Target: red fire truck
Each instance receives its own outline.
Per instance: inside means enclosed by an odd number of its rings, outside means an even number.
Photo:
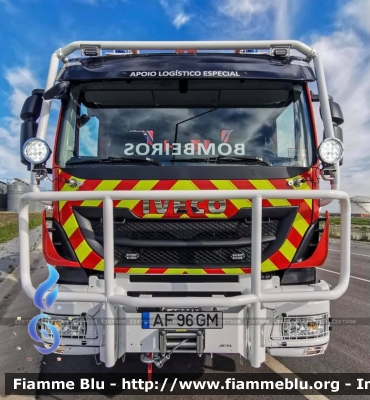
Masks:
[[[238,42],[74,42],[53,52],[45,90],[34,90],[22,109],[21,160],[35,176],[34,191],[23,196],[20,203],[21,274],[23,289],[30,298],[36,293],[31,281],[28,236],[28,202],[37,200],[52,206],[52,216],[43,216],[43,251],[46,262],[58,272],[58,298],[47,311],[62,340],[55,353],[98,356],[109,368],[127,353],[139,353],[142,361],[159,367],[175,353],[237,353],[259,367],[266,355],[299,357],[323,354],[328,345],[330,332],[330,301],[340,297],[348,287],[350,262],[350,204],[347,194],[339,190],[339,173],[344,151],[341,125],[344,121],[340,106],[328,95],[320,56],[310,47],[298,41],[242,41]],[[317,268],[324,264],[328,251],[329,215],[320,218],[320,209],[335,199],[340,201],[342,218],[340,272],[338,285],[334,288],[316,276]],[[59,100],[60,110],[53,153],[45,140],[52,100]],[[324,137],[316,129],[312,102],[319,102],[324,128]],[[52,179],[52,192],[41,192],[37,189],[41,180]],[[47,329],[41,334],[45,347],[51,347],[54,338]],[[319,190],[319,179],[330,180],[332,190]],[[81,55],[70,57],[77,50]],[[52,153],[51,166],[47,162]]]

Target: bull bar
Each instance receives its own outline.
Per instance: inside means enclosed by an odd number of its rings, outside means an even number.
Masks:
[[[349,285],[350,271],[351,210],[349,196],[342,191],[281,190],[277,191],[261,190],[209,190],[205,191],[93,191],[69,192],[30,192],[23,195],[20,200],[19,208],[20,267],[21,283],[24,291],[32,300],[36,289],[32,285],[30,269],[29,222],[29,201],[70,201],[103,200],[104,266],[105,293],[73,292],[58,292],[57,301],[64,302],[82,301],[103,303],[105,308],[105,319],[114,319],[114,306],[152,307],[231,307],[251,305],[251,318],[256,319],[261,319],[261,304],[268,302],[293,302],[311,301],[334,300],[343,295]],[[114,280],[114,257],[113,200],[182,200],[187,198],[195,200],[202,200],[205,196],[210,200],[217,200],[221,198],[234,199],[252,199],[252,235],[251,258],[251,293],[226,298],[178,297],[132,297],[115,293]],[[338,199],[341,207],[340,245],[340,273],[338,283],[336,287],[327,291],[301,291],[274,293],[263,293],[261,289],[261,248],[262,226],[262,199]],[[259,367],[264,360],[262,327],[259,323],[251,326],[248,357],[253,367]],[[115,334],[114,325],[108,323],[105,327],[105,349],[106,366],[111,368],[115,363]]]

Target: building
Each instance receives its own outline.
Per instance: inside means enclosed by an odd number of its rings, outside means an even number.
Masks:
[[[351,203],[351,212],[352,216],[365,217],[370,217],[370,197],[362,196],[355,196],[357,197],[353,197],[350,199]]]

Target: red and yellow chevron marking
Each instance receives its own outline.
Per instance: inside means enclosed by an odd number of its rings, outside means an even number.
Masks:
[[[85,180],[74,177],[84,184],[72,189],[68,184],[62,183],[57,188],[61,191],[77,191],[148,190],[249,190],[257,189],[262,190],[277,190],[281,189],[306,190],[312,189],[311,184],[305,183],[298,188],[290,186],[286,182],[293,178],[285,180],[141,180]],[[262,202],[263,207],[299,206],[295,219],[281,248],[270,257],[262,263],[262,271],[267,272],[275,270],[288,268],[311,222],[313,203],[311,199],[293,200],[281,199],[267,199]],[[83,201],[67,202],[63,201],[59,202],[59,219],[68,237],[80,263],[85,268],[100,270],[104,270],[104,260],[92,250],[84,238],[73,212],[72,207],[79,206],[102,207],[102,201]],[[192,215],[176,214],[170,211],[163,214],[152,213],[148,214],[143,213],[142,200],[128,200],[114,201],[114,208],[127,208],[135,215],[142,218],[232,218],[240,209],[253,207],[249,199],[226,199],[226,210],[221,214],[196,214]],[[242,274],[251,272],[249,268],[206,269],[140,268],[117,268],[116,271],[132,274]],[[73,177],[64,172],[60,170],[59,177],[61,182]]]

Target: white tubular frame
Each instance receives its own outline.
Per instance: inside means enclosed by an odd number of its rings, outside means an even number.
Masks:
[[[324,127],[327,137],[334,137],[333,125],[332,123],[328,95],[324,71],[319,55],[314,49],[299,41],[289,40],[284,41],[278,40],[272,40],[270,41],[76,41],[56,50],[52,55],[45,90],[47,90],[54,85],[58,73],[59,61],[65,62],[68,61],[67,57],[76,50],[80,50],[84,46],[98,46],[103,50],[163,50],[186,49],[209,50],[225,50],[248,49],[269,49],[275,46],[287,46],[300,52],[310,59],[313,59],[316,75],[320,103]],[[42,108],[37,135],[38,138],[45,139],[48,121],[51,105],[51,101],[44,101]]]
[[[35,289],[31,282],[30,265],[29,226],[29,201],[66,201],[103,200],[104,257],[105,261],[104,277],[105,283],[105,293],[73,292],[59,292],[57,300],[64,302],[84,301],[105,303],[105,317],[110,319],[114,317],[113,311],[114,305],[138,307],[169,307],[173,308],[210,307],[230,307],[252,305],[252,316],[257,319],[261,316],[262,303],[274,302],[335,300],[344,294],[347,289],[350,277],[351,207],[349,197],[345,192],[337,191],[285,190],[272,191],[265,190],[209,190],[203,191],[99,191],[26,193],[21,197],[19,206],[20,266],[22,288],[29,298],[33,298]],[[202,200],[205,196],[210,200],[217,200],[221,198],[234,199],[252,199],[252,241],[251,264],[251,293],[225,298],[205,297],[132,297],[116,294],[114,285],[113,200],[181,200],[185,199]],[[327,291],[315,291],[307,292],[303,291],[268,293],[263,293],[261,289],[261,249],[262,199],[339,199],[341,207],[340,272],[338,284],[335,288]],[[253,324],[250,334],[250,351],[249,356],[252,366],[257,367],[264,361],[259,350],[261,346],[261,325]],[[107,324],[105,334],[106,364],[108,368],[115,364],[114,348],[115,340],[114,325]]]
[[[269,49],[276,46],[287,46],[298,51],[304,55],[310,60],[312,59],[314,64],[323,123],[326,137],[335,137],[333,127],[324,70],[319,54],[311,47],[299,41],[291,40],[273,40],[269,41],[76,41],[56,50],[51,57],[48,75],[45,90],[50,89],[55,83],[58,71],[60,61],[66,63],[69,55],[85,46],[98,46],[103,50],[172,50],[176,49],[217,50],[260,49]],[[37,134],[38,138],[45,140],[51,107],[51,100],[43,102]],[[340,171],[339,162],[335,164],[335,171],[334,179],[331,183],[331,189],[336,190],[340,190]],[[326,202],[322,202],[322,206],[326,205],[330,203],[329,198]],[[39,191],[35,184],[32,188],[33,191]]]

